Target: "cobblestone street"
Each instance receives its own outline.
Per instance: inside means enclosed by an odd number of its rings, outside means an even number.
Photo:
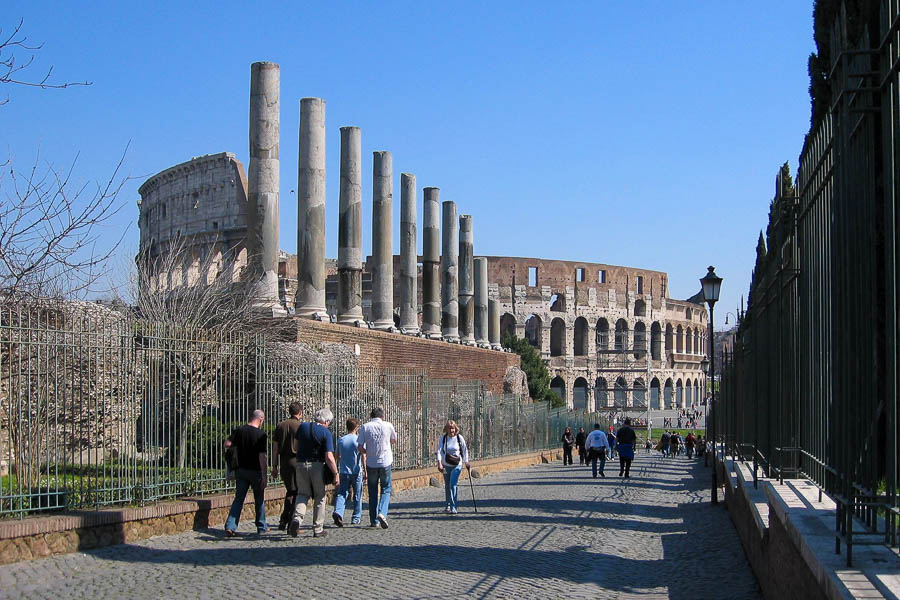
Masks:
[[[329,537],[315,539],[306,527],[295,540],[276,529],[257,537],[252,522],[241,522],[238,538],[226,538],[221,528],[153,538],[143,542],[4,566],[0,573],[0,598],[219,598],[236,593],[246,597],[344,598],[349,597],[396,598],[512,597],[527,598],[760,598],[759,590],[725,508],[709,505],[709,470],[684,458],[668,459],[641,452],[635,459],[630,480],[617,478],[618,462],[607,464],[607,479],[592,479],[589,469],[557,462],[493,475],[476,481],[477,515],[473,510],[468,481],[460,482],[461,514],[444,516],[442,488],[418,489],[393,496],[388,530],[364,526],[328,527]]]

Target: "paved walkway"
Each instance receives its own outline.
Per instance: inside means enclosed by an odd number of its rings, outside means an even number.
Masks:
[[[226,539],[221,530],[194,531],[81,553],[4,566],[0,571],[0,598],[223,598],[239,590],[245,597],[296,598],[600,598],[761,598],[758,587],[725,509],[709,505],[708,470],[684,458],[666,459],[640,452],[628,481],[617,478],[617,465],[607,465],[607,479],[592,479],[589,470],[553,463],[493,475],[476,482],[478,513],[474,513],[467,481],[460,491],[463,511],[456,517],[443,515],[443,489],[433,488],[409,491],[394,497],[387,530],[362,527],[329,528],[328,538],[313,538],[307,528],[295,540],[278,531],[257,537],[251,523],[241,523],[239,538]]]

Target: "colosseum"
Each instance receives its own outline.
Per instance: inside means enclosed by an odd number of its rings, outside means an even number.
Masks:
[[[706,354],[707,313],[698,295],[684,301],[668,298],[667,274],[641,268],[537,258],[488,256],[489,298],[500,302],[501,332],[525,338],[539,351],[551,374],[551,388],[574,409],[614,408],[636,411],[699,407],[706,381],[700,362]],[[192,159],[151,176],[139,189],[140,255],[160,256],[174,238],[183,240],[185,257],[176,271],[163,274],[169,286],[208,281],[211,276],[239,280],[246,261],[247,183],[242,164],[230,153],[221,153]],[[297,256],[279,253],[279,299],[289,313],[297,285]],[[329,315],[336,315],[338,279],[333,259],[327,262],[326,305]],[[363,315],[371,320],[371,272],[368,258],[363,269]],[[399,273],[399,256],[394,256],[395,273]],[[420,259],[418,294],[422,293]],[[395,279],[395,310],[399,295]]]

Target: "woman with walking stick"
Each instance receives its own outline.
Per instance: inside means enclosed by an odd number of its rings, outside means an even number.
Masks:
[[[444,433],[440,439],[436,456],[438,469],[444,476],[446,506],[444,512],[451,514],[458,514],[458,481],[463,464],[469,470],[470,466],[466,441],[460,433],[456,421],[448,420],[443,429]]]

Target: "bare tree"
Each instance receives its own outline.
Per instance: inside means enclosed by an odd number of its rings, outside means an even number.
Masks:
[[[91,85],[89,81],[79,82],[51,83],[50,79],[54,67],[49,67],[43,77],[38,78],[22,77],[23,72],[33,65],[35,55],[31,54],[23,61],[18,61],[15,52],[20,49],[29,52],[40,50],[44,43],[31,44],[21,30],[24,20],[22,18],[9,34],[4,36],[4,30],[0,27],[0,84],[9,84],[20,85],[45,89],[60,89],[72,86],[84,86]],[[0,106],[9,102],[9,95],[4,99],[0,101]]]

